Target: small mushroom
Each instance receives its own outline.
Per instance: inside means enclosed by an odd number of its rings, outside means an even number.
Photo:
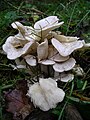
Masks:
[[[84,70],[79,66],[77,65],[76,64],[72,70],[77,76],[83,76],[85,74]]]
[[[66,43],[62,43],[57,40],[58,39],[52,38],[51,43],[52,41],[52,45],[56,48],[60,55],[64,56],[68,56],[69,55],[75,50],[83,47],[83,42],[81,41],[77,41]]]
[[[31,55],[28,55],[24,57],[27,63],[31,66],[36,66],[36,60],[35,56]]]
[[[75,65],[76,62],[74,58],[71,58],[66,61],[62,63],[56,63],[53,65],[53,69],[57,72],[62,72],[71,70]]]
[[[37,53],[38,59],[39,61],[47,58],[48,54],[48,40],[46,38],[45,41],[38,45],[37,49]]]
[[[16,65],[10,64],[9,65],[14,69],[12,70],[21,69],[26,69],[26,64],[23,58],[21,61],[18,57],[16,60],[15,58],[15,61]]]
[[[60,80],[63,82],[69,82],[73,80],[74,79],[74,75],[70,73],[64,73],[64,72],[60,74]]]
[[[90,43],[86,43],[84,42],[86,41],[82,40],[84,47],[90,47]]]
[[[56,63],[52,60],[46,59],[47,60],[43,60],[39,61],[40,64],[47,65],[54,65]]]
[[[26,68],[26,64],[23,58],[20,62],[20,59],[18,58],[14,60],[16,61],[15,62],[17,66],[15,67],[20,68]]]

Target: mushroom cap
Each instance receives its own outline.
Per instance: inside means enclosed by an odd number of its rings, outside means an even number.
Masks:
[[[86,41],[82,40],[84,47],[90,47],[90,43],[86,43],[84,42]]]
[[[48,40],[46,38],[45,41],[38,45],[37,49],[37,53],[38,59],[39,61],[47,58],[48,54]]]
[[[23,58],[20,62],[20,59],[18,58],[16,59],[15,60],[16,65],[10,64],[9,65],[14,69],[12,70],[21,69],[26,69],[26,64]]]
[[[47,65],[54,65],[56,63],[52,60],[46,59],[47,60],[43,60],[39,61],[40,64]]]
[[[58,102],[59,102],[63,101],[65,94],[63,90],[57,87],[57,82],[51,78],[47,78],[49,79],[40,79],[40,82],[39,80],[40,85],[43,90],[45,94],[45,96],[49,106],[51,107],[49,108],[55,108]]]
[[[17,22],[13,22],[11,25],[13,28],[18,30],[20,32],[16,35],[15,36],[16,38],[20,40],[25,40],[32,41],[37,40],[37,42],[40,38],[41,39],[37,34],[35,30],[33,30],[35,29],[29,26],[25,26],[21,24],[22,23],[15,21]]]
[[[46,91],[47,90],[51,89],[51,87],[54,88],[52,87],[57,87],[57,82],[51,78],[45,78],[47,79],[40,78],[39,81],[41,88]],[[44,84],[43,85],[43,83],[44,83]]]
[[[76,62],[74,58],[71,58],[66,61],[62,63],[56,63],[53,65],[53,69],[57,72],[62,72],[71,70],[75,65]]]
[[[13,22],[11,25],[14,29],[18,29],[21,33],[24,33],[25,32],[25,28],[20,22],[16,21],[17,22]]]
[[[61,42],[67,42],[65,43],[69,42],[73,42],[78,40],[80,38],[76,37],[73,37],[69,36],[59,35],[55,32],[52,32],[52,34],[54,37],[56,39]]]
[[[32,49],[35,49],[36,49],[37,45],[35,42],[29,42],[23,45],[23,40],[22,42],[16,39],[15,37],[11,36],[9,37],[8,37],[4,45],[3,46],[3,50],[6,52],[8,59],[12,59],[12,60],[17,58],[25,54],[29,51],[30,52],[32,52]],[[33,50],[34,51],[36,50]]]
[[[48,111],[50,109],[50,105],[49,107],[48,103],[45,98],[44,93],[42,90],[42,89],[39,84],[40,83],[36,83],[32,85],[29,89],[27,94],[30,98],[31,96],[31,101],[32,101],[35,107],[39,107],[40,109],[44,111]]]
[[[58,52],[54,46],[53,45],[49,45],[48,50],[48,59],[50,59],[58,53]]]
[[[83,69],[79,66],[76,65],[73,69],[72,69],[75,74],[79,76],[83,76],[85,73]]]
[[[31,55],[28,55],[24,57],[27,63],[31,66],[36,66],[36,60],[35,56]]]
[[[75,50],[83,47],[83,42],[81,41],[77,41],[66,43],[62,43],[57,40],[58,39],[52,38],[51,43],[52,41],[52,45],[56,48],[60,55],[64,56],[68,56],[69,55]]]
[[[20,59],[18,58],[14,60],[16,61],[15,62],[17,66],[15,67],[20,68],[26,68],[26,64],[23,58],[20,62]]]
[[[60,55],[59,53],[55,55],[50,59],[56,62],[63,62],[69,59],[69,56],[65,56],[65,57]]]
[[[58,20],[57,16],[50,16],[48,17],[36,22],[34,26],[34,28],[37,32],[39,36],[40,35],[42,37],[46,36],[48,32],[49,33],[52,29],[53,30],[61,26],[64,22],[62,22],[58,23],[59,19]]]
[[[55,48],[51,45],[49,45],[48,52],[48,59],[52,60],[56,62],[61,62],[65,61],[69,59],[69,56],[65,56],[65,57],[60,55],[56,49],[57,48]]]
[[[34,26],[35,29],[37,30],[41,30],[41,29],[43,30],[48,29],[52,29],[50,31],[58,27],[64,23],[65,22],[62,22],[58,23],[59,19],[58,20],[57,16],[50,16],[48,17],[43,19],[36,22]]]
[[[73,80],[74,79],[74,75],[69,73],[64,73],[64,72],[60,74],[60,80],[63,82],[69,82]]]
[[[48,110],[56,107],[56,105],[64,99],[65,93],[62,89],[58,88],[57,85],[56,81],[51,78],[46,79],[40,78],[39,83],[36,83],[30,87],[29,88],[27,95],[32,98],[30,99],[33,101],[35,108],[36,106],[38,107],[42,110],[44,111],[48,111]]]

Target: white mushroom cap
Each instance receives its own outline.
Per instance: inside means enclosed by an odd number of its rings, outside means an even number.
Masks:
[[[87,43],[83,46],[86,47],[90,47],[90,43]]]
[[[58,53],[58,52],[54,46],[53,45],[49,45],[48,50],[48,59],[50,59],[55,55]]]
[[[38,60],[42,60],[47,58],[48,54],[48,40],[46,38],[45,41],[38,45],[37,50],[37,52]]]
[[[18,41],[15,37],[11,36],[9,37],[8,37],[4,45],[3,46],[3,50],[6,52],[8,59],[15,59],[21,56],[22,55],[24,55],[28,50],[31,51],[30,49],[34,46],[34,50],[35,48],[36,46],[37,48],[37,44],[33,42],[29,42],[22,46],[21,44],[20,47],[21,48],[17,48],[18,45],[23,43],[20,43],[20,41]],[[15,47],[13,44],[15,44],[16,43]],[[23,41],[22,40],[22,42],[23,42]],[[18,44],[18,42],[19,42],[19,43]]]
[[[65,61],[69,59],[69,56],[65,56],[65,57],[60,55],[56,49],[57,48],[55,48],[51,45],[49,45],[48,52],[48,59],[52,60],[56,62],[61,62]]]
[[[20,68],[26,68],[26,64],[23,58],[20,62],[20,59],[18,58],[14,60],[16,61],[15,62],[17,66],[15,67]]]
[[[28,55],[24,57],[27,63],[31,66],[36,66],[36,60],[35,56],[31,55]]]
[[[55,55],[50,59],[53,60],[56,62],[63,62],[69,59],[69,56],[65,56],[65,57],[60,55],[59,53]]]
[[[56,63],[52,60],[46,59],[47,60],[43,60],[39,61],[40,64],[47,65],[54,65]]]
[[[11,25],[13,28],[18,30],[20,32],[16,35],[15,36],[16,38],[20,40],[25,40],[32,41],[37,40],[37,42],[39,38],[40,40],[40,37],[35,34],[37,34],[35,30],[34,29],[34,28],[27,26],[22,25],[21,23],[16,21],[17,22],[13,22]]]
[[[17,22],[13,22],[11,25],[13,28],[18,30],[20,32],[16,35],[15,36],[16,38],[21,40],[25,40],[25,26],[23,26],[20,22],[16,21]]]
[[[59,19],[58,20],[57,16],[50,16],[48,17],[43,19],[35,23],[34,27],[35,29],[41,37],[43,37],[47,35],[47,33],[51,32],[50,31],[55,29],[61,26],[64,22],[62,22],[58,23]]]
[[[71,70],[75,65],[76,62],[74,58],[70,58],[70,59],[62,63],[56,63],[53,65],[53,69],[57,72],[62,72]]]
[[[48,111],[50,109],[55,108],[58,103],[62,101],[63,101],[65,94],[65,92],[61,89],[57,87],[57,85],[56,81],[50,78],[46,79],[40,78],[40,79],[39,83],[36,83],[30,87],[29,86],[29,90],[27,94],[30,98],[31,96],[32,103],[33,101],[35,108],[36,106],[38,107],[42,110],[44,111]]]
[[[75,74],[79,76],[83,76],[85,73],[83,69],[79,66],[76,65],[73,69],[72,69]]]
[[[21,69],[26,69],[26,64],[23,58],[20,62],[20,59],[18,58],[16,59],[15,60],[16,65],[10,64],[9,65],[14,69],[12,70]]]
[[[45,98],[44,93],[42,90],[42,89],[39,84],[40,83],[36,83],[30,87],[27,94],[30,98],[31,96],[31,101],[32,101],[35,107],[39,107],[40,109],[44,111],[48,111],[50,108],[48,104],[48,103]]]
[[[84,47],[90,47],[90,43],[86,43],[84,42],[86,41],[82,40]]]
[[[51,43],[52,41],[52,45],[56,48],[60,55],[64,56],[68,56],[69,55],[75,50],[83,47],[83,42],[81,41],[77,41],[66,43],[62,43],[57,40],[58,39],[52,38]]]
[[[62,101],[63,101],[65,94],[63,90],[57,87],[57,85],[56,81],[51,78],[47,78],[49,79],[40,79],[40,82],[39,80],[40,85],[43,90],[45,94],[45,96],[49,106],[51,107],[49,108],[55,108],[57,104],[58,103]]]
[[[47,79],[40,78],[39,82],[41,87],[43,90],[47,90],[52,89],[49,87],[57,87],[57,82],[51,78],[45,78]],[[44,83],[44,84],[43,85],[43,83]]]
[[[56,39],[61,42],[73,42],[78,40],[80,38],[76,37],[73,37],[69,36],[59,35],[55,32],[52,32],[52,34],[54,37]]]
[[[73,80],[74,79],[74,75],[69,73],[64,73],[64,72],[60,74],[60,80],[63,82],[69,82]]]
[[[20,22],[16,21],[17,22],[14,22],[10,25],[15,29],[17,29],[23,33],[24,31],[25,33],[25,28]]]

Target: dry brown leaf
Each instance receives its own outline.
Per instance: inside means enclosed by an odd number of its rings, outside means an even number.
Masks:
[[[24,118],[32,112],[33,108],[33,106],[29,101],[28,97],[26,95],[26,89],[27,87],[23,79],[23,82],[19,82],[21,81],[17,82],[19,83],[17,86],[18,89],[15,89],[9,92],[6,92],[5,94],[5,98],[7,101],[7,103],[8,105],[6,110],[11,113],[13,114],[13,119],[19,120],[17,119],[24,120]]]

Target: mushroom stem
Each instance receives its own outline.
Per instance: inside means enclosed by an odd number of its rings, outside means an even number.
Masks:
[[[36,56],[36,75],[38,83],[39,81],[39,67],[40,69],[38,62],[38,58]]]

